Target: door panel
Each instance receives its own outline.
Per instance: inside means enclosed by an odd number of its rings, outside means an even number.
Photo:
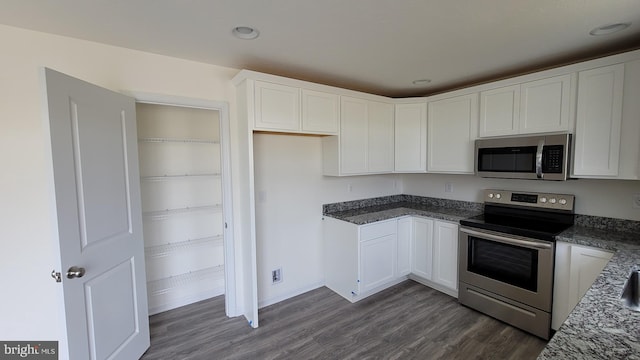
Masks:
[[[50,132],[61,270],[63,274],[62,287],[69,357],[73,359],[138,359],[149,346],[148,316],[143,244],[134,99],[130,98],[48,69],[44,69]],[[64,275],[72,266],[83,267],[86,271],[82,277],[69,278]]]

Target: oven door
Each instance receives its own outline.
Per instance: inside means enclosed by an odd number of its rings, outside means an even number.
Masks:
[[[551,312],[552,301],[554,255],[554,243],[525,237],[466,227],[461,227],[459,239],[459,277],[460,281],[547,312]]]

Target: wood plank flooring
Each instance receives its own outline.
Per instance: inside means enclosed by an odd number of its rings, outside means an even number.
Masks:
[[[228,319],[224,313],[224,295],[150,317],[151,345],[142,360],[174,359],[404,359],[535,359],[547,342],[458,304],[456,299],[409,280],[354,304],[348,302],[328,289],[323,287],[260,310],[260,327],[252,330],[242,317]]]

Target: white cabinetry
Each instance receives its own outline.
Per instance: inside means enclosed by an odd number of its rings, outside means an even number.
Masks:
[[[479,136],[484,137],[551,132],[571,131],[571,108],[574,91],[572,75],[568,74],[485,91],[480,93],[480,123]]]
[[[395,172],[426,172],[427,140],[427,104],[425,100],[417,103],[399,104],[395,104]]]
[[[397,251],[397,276],[405,276],[411,273],[412,267],[411,257],[412,253],[411,245],[412,246],[411,238],[412,228],[412,217],[404,217],[397,220],[397,240],[398,244]]]
[[[360,226],[339,220],[327,217],[324,222],[325,285],[349,301],[354,302],[406,279],[406,276],[398,274],[398,258],[397,223],[396,219],[382,221]]]
[[[555,331],[559,328],[602,271],[612,256],[612,253],[594,248],[561,242],[556,242],[556,260],[554,284],[554,298],[552,314],[552,327]]]
[[[324,137],[323,142],[323,171],[325,175],[354,175],[376,173],[389,173],[393,171],[394,167],[394,108],[393,104],[350,97],[341,96],[341,106],[340,137]]]
[[[458,290],[458,225],[440,221],[435,221],[434,231],[433,252],[433,263],[434,267],[432,280],[436,283],[453,290]]]
[[[280,84],[256,80],[254,83],[255,111],[254,117],[255,121],[254,130],[329,134],[337,134],[339,119],[339,95]]]
[[[300,89],[294,87],[259,81],[255,81],[255,129],[300,131]]]
[[[413,228],[412,239],[413,243],[412,274],[411,278],[415,280],[457,298],[458,280],[458,224],[418,217],[413,217]]]
[[[604,176],[614,177],[618,175],[621,132],[624,73],[624,64],[618,64],[580,72],[578,76],[578,95],[573,175],[577,177]]]
[[[478,97],[476,93],[430,102],[428,106],[428,127],[427,131],[428,137],[428,160],[427,171],[443,173],[474,173],[474,141],[477,136],[478,110]]]

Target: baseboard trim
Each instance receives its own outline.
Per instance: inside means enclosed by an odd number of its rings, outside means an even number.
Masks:
[[[305,287],[299,288],[293,291],[286,293],[282,295],[266,299],[259,300],[258,305],[258,309],[263,308],[267,306],[272,305],[291,298],[324,286],[324,282],[318,282],[320,283],[315,283]]]

